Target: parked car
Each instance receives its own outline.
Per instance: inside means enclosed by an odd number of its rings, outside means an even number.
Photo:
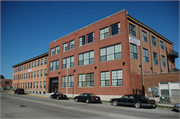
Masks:
[[[180,103],[178,103],[174,105],[173,108],[178,111],[179,111]]]
[[[24,94],[24,89],[16,88],[18,89],[14,90],[14,94]]]
[[[77,103],[79,101],[88,103],[92,102],[96,102],[100,103],[101,101],[100,97],[95,95],[96,94],[90,93],[83,93],[78,96],[74,97],[74,99]]]
[[[60,92],[61,93],[55,93],[51,95],[50,96],[51,99],[59,99],[57,100],[62,99],[67,99],[67,96],[64,94]]]
[[[156,108],[156,101],[154,100],[150,100],[146,97],[141,95],[125,95],[120,98],[114,98],[110,100],[110,104],[111,102],[113,106],[121,105],[128,106],[135,106],[135,108],[146,107]]]

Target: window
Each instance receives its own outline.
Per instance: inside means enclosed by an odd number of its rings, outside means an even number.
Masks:
[[[36,67],[36,60],[35,62],[35,66],[33,67]]]
[[[33,87],[35,90],[35,81]]]
[[[104,39],[109,37],[109,29],[110,28],[106,27],[102,29],[100,29],[100,40]]]
[[[153,52],[153,57],[155,66],[156,65],[158,65],[158,62],[157,53]]]
[[[131,58],[136,59],[138,59],[137,54],[137,46],[134,44],[130,43],[130,46]]]
[[[27,74],[26,72],[26,80],[27,78],[28,72]]]
[[[142,40],[146,42],[147,42],[147,33],[143,31],[142,32]]]
[[[136,29],[134,25],[130,24],[129,25],[129,34],[134,35],[132,36],[136,36]]]
[[[28,78],[30,78],[30,72],[29,73],[28,77],[29,76]]]
[[[40,77],[42,77],[43,73],[43,70],[41,69]]]
[[[95,86],[94,85],[94,73],[88,73],[86,76],[86,86],[91,87]]]
[[[74,49],[74,40],[73,40],[69,42],[69,50]]]
[[[43,65],[43,59],[41,59],[41,65]]]
[[[26,69],[26,65],[24,65],[24,71]]]
[[[68,77],[64,76],[62,78],[62,87],[66,87],[67,83],[67,78]]]
[[[36,78],[36,71],[34,71],[34,78]]]
[[[55,55],[54,54],[54,48],[51,48],[51,56]]]
[[[106,61],[117,59],[120,59],[121,57],[121,44],[117,44],[115,45],[114,45],[106,47],[100,49],[100,60],[101,62]]]
[[[85,36],[83,36],[79,38],[79,47],[85,45]]]
[[[63,52],[67,51],[68,49],[68,43],[64,43],[63,46]]]
[[[152,45],[156,46],[156,38],[152,36]]]
[[[5,84],[9,84],[9,81],[5,81]]]
[[[165,56],[162,56],[162,66],[165,67],[166,67],[165,60]]]
[[[31,78],[33,78],[33,72],[31,72]]]
[[[32,67],[33,69],[34,62],[32,62]]]
[[[90,51],[88,52],[79,54],[79,66],[84,65],[90,64],[94,63],[94,51]]]
[[[24,80],[25,78],[25,72],[24,74]]]
[[[160,46],[163,51],[164,49],[164,44],[161,40],[160,42]]]
[[[46,81],[44,81],[43,85],[44,83],[44,90],[46,87]]]
[[[95,42],[94,41],[94,32],[87,34],[87,43]]]
[[[68,76],[68,87],[73,87],[74,81],[74,76],[72,75],[73,76]]]
[[[85,74],[79,74],[78,77],[78,84],[79,82],[78,87],[85,87]]]
[[[39,70],[37,70],[37,77],[39,77]]]
[[[44,76],[46,76],[46,69],[44,69]]]
[[[59,54],[60,46],[57,46],[56,49],[56,54]]]
[[[42,87],[42,81],[40,81],[40,90]]]
[[[63,58],[63,62],[62,69],[69,67],[67,68],[71,67],[74,67],[74,56],[70,56],[72,57]]]
[[[31,67],[31,63],[29,63],[29,70]]]
[[[101,86],[110,86],[110,72],[108,71],[104,72],[101,72],[101,80],[100,78],[101,82]]]
[[[29,81],[28,83],[28,90],[29,88]]]
[[[44,64],[47,64],[47,58],[45,58],[45,60]]]
[[[58,70],[59,68],[59,60],[55,60],[55,61],[50,62],[50,71]]]
[[[144,48],[143,49],[143,58],[144,62],[149,62],[148,54],[148,50]]]
[[[22,70],[23,72],[23,66],[21,66]]]
[[[32,90],[32,81],[30,87]]]
[[[28,68],[28,63],[27,65],[27,70]]]
[[[38,60],[38,67],[40,64],[40,60]]]
[[[114,24],[110,26],[111,32],[111,36],[118,34],[120,34],[120,23],[115,23],[117,24]]]
[[[112,86],[122,86],[122,70],[115,70],[113,71],[112,72]]]
[[[37,82],[36,85],[37,83],[36,89],[38,89],[38,80]]]

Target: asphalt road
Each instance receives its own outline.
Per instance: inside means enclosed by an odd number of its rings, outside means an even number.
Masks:
[[[59,118],[57,119],[66,118],[77,118],[98,119],[144,119],[148,118],[149,119],[172,119],[174,118],[179,119],[179,112],[177,112],[169,110],[153,109],[145,108],[136,109],[132,107],[127,107],[121,106],[113,107],[112,105],[108,104],[88,104],[81,102],[76,102],[73,100],[59,100],[41,97],[32,96],[24,95],[18,95],[1,92],[1,117],[2,119],[7,118],[19,118],[17,119],[23,118],[21,119],[28,118],[39,118],[46,119]]]

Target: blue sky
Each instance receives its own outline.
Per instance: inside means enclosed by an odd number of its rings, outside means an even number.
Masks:
[[[52,1],[54,2],[46,1],[18,1],[14,2],[10,1],[1,1],[1,74],[5,76],[6,79],[12,79],[13,74],[13,70],[12,66],[21,62],[42,54],[48,52],[49,43],[57,39],[75,31],[90,24],[113,14],[124,9],[126,9],[130,15],[141,22],[145,24],[160,34],[174,43],[174,50],[179,52],[179,1],[158,1],[160,2],[152,1],[138,1],[134,2],[130,1],[125,2],[123,1],[93,1],[89,2],[85,1],[66,1]],[[176,67],[179,68],[179,57],[175,60],[176,62]]]

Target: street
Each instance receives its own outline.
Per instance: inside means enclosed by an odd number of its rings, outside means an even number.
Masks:
[[[143,108],[137,109],[133,107],[129,107],[119,106],[115,107],[111,106],[113,105],[101,103],[103,104],[88,104],[81,102],[76,102],[73,100],[59,100],[41,97],[32,96],[24,95],[18,95],[1,92],[1,118],[44,118],[48,119],[55,118],[77,118],[98,119],[105,119],[103,118],[112,119],[140,119],[151,118],[158,119],[162,118],[163,119],[165,118],[170,119],[174,118],[179,119],[179,113],[174,111],[168,110],[155,109]]]

